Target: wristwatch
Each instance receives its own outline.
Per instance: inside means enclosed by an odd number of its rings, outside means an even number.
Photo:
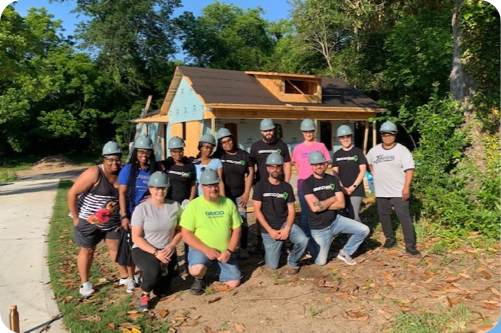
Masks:
[[[121,215],[120,218],[122,220],[128,218],[128,216],[126,215]]]
[[[356,189],[358,186],[359,185],[353,184],[352,186]]]

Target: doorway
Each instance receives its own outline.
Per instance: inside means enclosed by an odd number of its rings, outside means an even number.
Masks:
[[[332,150],[332,125],[331,121],[320,121],[320,142],[324,143],[329,152]]]
[[[236,142],[238,143],[238,131],[237,124],[233,123],[227,123],[223,125],[225,126],[224,127],[228,129],[232,134],[235,141]]]

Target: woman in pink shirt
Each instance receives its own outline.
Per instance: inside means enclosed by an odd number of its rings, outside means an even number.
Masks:
[[[307,236],[311,238],[311,234],[308,222],[308,214],[309,208],[306,202],[303,194],[302,187],[304,180],[311,176],[313,172],[307,158],[311,152],[317,150],[323,153],[328,162],[331,158],[325,144],[315,141],[314,137],[315,129],[315,122],[311,119],[307,118],[302,121],[300,128],[304,137],[304,142],[296,146],[293,151],[292,160],[293,161],[298,174],[297,192],[301,207],[301,228]],[[309,243],[307,250],[307,252],[311,253],[311,246]]]

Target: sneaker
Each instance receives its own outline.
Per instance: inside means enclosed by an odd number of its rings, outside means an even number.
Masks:
[[[127,284],[128,278],[120,278],[119,281],[119,286],[122,286]]]
[[[413,245],[409,245],[407,246],[406,247],[406,253],[411,255],[413,256],[420,257],[422,256],[420,251]]]
[[[195,278],[195,279],[190,289],[192,295],[200,295],[204,293],[205,288],[205,284],[203,280],[204,279]]]
[[[396,244],[397,243],[395,238],[388,238],[387,240],[386,238],[385,244],[383,246],[384,248],[389,249],[395,246]]]
[[[140,274],[136,274],[135,276],[134,274],[134,280],[136,284],[136,286],[141,286],[142,280],[142,279]]]
[[[285,274],[287,275],[291,275],[289,276],[296,275],[297,275],[300,269],[299,267],[293,267],[289,265],[286,267]]]
[[[240,251],[239,255],[240,259],[248,259],[249,257],[249,253],[247,249],[245,249],[241,248]]]
[[[338,259],[342,260],[348,264],[349,265],[355,265],[357,264],[356,260],[355,260],[349,255],[345,253],[343,249],[341,249],[337,257]]]
[[[93,288],[92,289],[92,285],[90,282],[86,282],[80,287],[79,291],[82,296],[87,297],[91,295],[95,292]]]
[[[149,295],[142,295],[139,299],[139,303],[138,305],[139,311],[143,312],[148,311],[149,307],[149,302],[150,298]]]
[[[128,293],[132,293],[136,287],[136,283],[135,283],[134,279],[130,278],[128,278],[126,284],[126,292]]]

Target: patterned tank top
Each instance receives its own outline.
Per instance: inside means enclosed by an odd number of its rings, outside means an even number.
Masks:
[[[78,199],[79,217],[81,219],[87,220],[89,216],[93,215],[101,209],[111,206],[118,206],[118,199],[119,193],[118,188],[115,188],[112,183],[111,185],[105,176],[101,166],[98,166],[99,176],[98,184],[82,194]],[[105,230],[110,230],[118,227],[121,223],[118,212],[109,217],[107,222],[95,225],[100,229]]]

